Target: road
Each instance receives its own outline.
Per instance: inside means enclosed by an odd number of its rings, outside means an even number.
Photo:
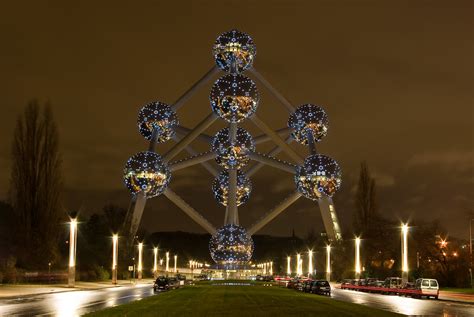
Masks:
[[[0,300],[0,316],[65,316],[78,316],[93,311],[115,306],[154,295],[151,284],[141,284],[136,286],[129,286],[110,288],[95,290],[89,290],[66,292],[28,296],[15,299],[6,299]]]
[[[416,299],[391,295],[384,295],[367,293],[348,290],[342,290],[337,288],[333,288],[331,297],[336,300],[365,305],[371,307],[394,312],[406,315],[427,316],[458,317],[470,317],[474,316],[474,305],[472,304],[429,299]]]

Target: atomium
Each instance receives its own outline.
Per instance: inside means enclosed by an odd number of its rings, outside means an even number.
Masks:
[[[325,155],[315,154],[306,158],[302,166],[298,167],[296,172],[295,179],[297,190],[306,197],[312,200],[317,200],[324,196],[328,196],[330,197],[340,188],[341,182],[341,169],[335,160]]]
[[[234,30],[229,31],[222,34],[217,38],[213,48],[213,54],[217,65],[226,72],[239,73],[251,67],[256,54],[256,47],[251,37],[244,33],[234,29]]]
[[[215,136],[212,142],[212,151],[217,154],[216,161],[217,163],[226,169],[239,169],[245,166],[250,160],[248,153],[250,151],[255,151],[255,143],[252,137],[245,129],[238,127],[237,130],[235,142],[231,142],[229,136],[229,128],[225,128],[219,131]]]
[[[161,143],[167,141],[174,136],[175,132],[174,129],[179,123],[176,113],[167,104],[160,102],[153,102],[146,105],[139,111],[138,120],[138,125],[139,131],[147,140],[151,140],[153,134],[153,130],[155,130],[157,142]]]
[[[227,170],[223,170],[215,179],[213,182],[212,189],[216,201],[225,206],[227,206],[227,203],[229,191],[229,174]],[[241,170],[237,170],[237,207],[244,203],[248,201],[252,188],[252,184],[249,178]]]
[[[288,121],[288,125],[292,130],[292,137],[298,142],[304,145],[308,145],[308,133],[312,133],[315,142],[319,142],[327,133],[329,123],[327,115],[323,108],[319,106],[311,104],[305,104],[298,107],[295,112],[291,114]]]
[[[130,191],[134,195],[142,191],[148,199],[162,194],[167,187],[169,183],[171,175],[167,165],[163,161],[160,155],[154,152],[144,151],[145,152],[140,152],[131,157],[127,162],[124,169],[124,181],[127,187]]]
[[[210,95],[210,99],[212,110],[215,113],[220,117],[228,122],[240,122],[255,113],[258,106],[259,96],[255,83],[251,79],[239,74],[229,74],[218,79],[212,87]]]
[[[247,233],[246,229],[240,226],[233,224],[227,224],[219,229],[211,238],[209,245],[209,248],[212,258],[218,265],[222,265],[227,268],[243,265],[247,263],[252,257],[254,247],[252,238]]]

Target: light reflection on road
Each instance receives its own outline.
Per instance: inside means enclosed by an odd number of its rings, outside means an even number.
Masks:
[[[17,299],[0,300],[0,316],[8,316],[13,315],[17,316],[26,315],[58,316],[62,317],[79,316],[85,313],[118,305],[137,300],[140,300],[146,297],[154,295],[151,284],[141,284],[143,285],[110,288],[98,290],[91,290],[66,292],[33,296]]]
[[[331,297],[337,300],[354,303],[407,315],[413,315],[453,317],[470,317],[474,316],[474,305],[468,304],[429,299],[415,299],[406,297],[402,297],[394,295],[388,295],[374,294],[348,290],[344,290],[333,288]]]

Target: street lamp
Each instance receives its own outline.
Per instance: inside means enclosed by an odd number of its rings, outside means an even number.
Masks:
[[[355,242],[355,278],[358,279],[360,278],[361,269],[360,258],[360,243],[361,241],[359,237],[356,237]]]
[[[154,247],[153,251],[154,255],[153,270],[154,274],[154,278],[157,278],[158,268],[157,264],[158,256],[158,247]]]
[[[308,276],[312,274],[313,274],[313,252],[314,251],[310,250],[308,252]]]
[[[116,234],[114,234],[112,238],[113,242],[112,262],[112,284],[117,284],[117,270],[118,246],[118,235]]]
[[[174,255],[174,272],[177,273],[177,255]]]
[[[301,256],[298,252],[297,257],[297,276],[301,276],[302,274],[302,265]]]
[[[138,245],[138,280],[141,280],[142,278],[142,269],[143,271],[142,258],[143,244],[141,241]]]
[[[74,287],[75,285],[75,273],[76,257],[77,235],[77,219],[71,219],[70,224],[70,229],[69,250],[69,261],[68,282],[68,287]]]
[[[270,274],[272,277],[273,273],[273,263],[272,260],[269,264],[270,270]]]
[[[405,285],[408,281],[408,248],[407,250],[408,245],[407,245],[408,225],[406,224],[402,224],[402,231],[401,229],[402,235],[402,280]]]
[[[326,247],[326,280],[329,281],[331,280],[331,261],[330,259],[331,247],[332,246],[328,245]]]
[[[169,272],[169,252],[166,252],[166,272]]]
[[[287,258],[287,275],[290,276],[291,276],[291,258],[289,255]]]

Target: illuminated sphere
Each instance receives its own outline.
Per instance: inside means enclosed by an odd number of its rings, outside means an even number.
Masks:
[[[212,186],[212,190],[214,194],[215,199],[222,205],[227,206],[227,202],[229,190],[229,174],[227,170],[223,170],[215,179]],[[247,201],[250,195],[252,189],[252,185],[250,180],[242,171],[238,170],[237,173],[237,206],[239,206]]]
[[[217,66],[226,72],[239,73],[251,67],[256,54],[256,47],[251,36],[234,29],[221,35],[217,38],[213,48],[213,53]]]
[[[234,267],[246,264],[252,257],[254,247],[252,238],[247,233],[246,229],[237,225],[229,224],[220,228],[211,238],[209,245],[210,253],[212,258],[218,265],[222,265],[225,267]]]
[[[174,129],[179,123],[176,113],[166,104],[159,102],[153,102],[144,106],[140,111],[138,117],[138,127],[141,134],[149,141],[152,137],[153,129],[157,130],[157,142],[161,143],[167,141],[174,136],[175,132]]]
[[[231,143],[229,139],[229,128],[224,128],[217,133],[213,139],[212,144],[212,150],[217,154],[216,161],[217,163],[226,169],[240,169],[248,163],[250,159],[247,152],[255,150],[255,143],[252,137],[245,129],[238,127],[237,130],[235,143]]]
[[[147,198],[155,197],[163,193],[169,183],[171,175],[169,168],[163,161],[160,155],[154,152],[144,151],[145,152],[140,152],[131,157],[127,162],[124,169],[124,181],[127,187],[133,195],[143,192]]]
[[[306,158],[302,166],[298,167],[295,175],[295,179],[297,190],[306,197],[313,200],[316,200],[324,196],[328,196],[330,197],[341,187],[341,170],[337,162],[328,156],[316,154],[317,155],[312,155]]]
[[[218,79],[212,87],[210,95],[210,101],[213,112],[226,121],[235,123],[241,121],[255,113],[259,100],[259,95],[255,84],[251,79],[239,74],[229,74]]]
[[[305,104],[298,107],[295,112],[291,114],[288,121],[288,125],[292,130],[292,137],[298,142],[304,145],[308,145],[308,132],[311,131],[313,135],[315,142],[319,142],[327,133],[329,123],[327,115],[323,108],[319,106],[310,104]]]

